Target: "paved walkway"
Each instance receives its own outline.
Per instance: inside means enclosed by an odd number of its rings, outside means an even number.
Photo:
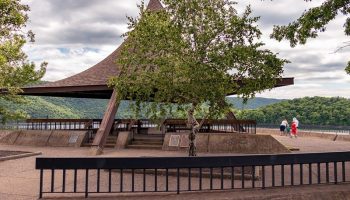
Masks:
[[[311,137],[305,137],[291,138],[287,136],[272,136],[275,138],[279,141],[286,146],[291,147],[298,148],[300,149],[299,153],[310,152],[327,152],[346,151],[350,151],[350,142],[342,141],[334,141],[326,139],[323,139]],[[299,152],[294,152],[297,153]]]
[[[174,199],[262,199],[284,199],[281,195],[288,199],[307,199],[309,193],[313,191],[320,191],[320,199],[336,198],[345,199],[346,195],[350,196],[349,185],[341,185],[339,186],[308,186],[288,188],[280,188],[261,190],[262,189],[252,190],[240,190],[224,192],[190,193],[186,193],[178,195],[170,194],[158,194],[154,195],[144,194],[138,194],[130,196],[121,195],[118,199],[165,199],[169,200]],[[38,195],[39,173],[35,169],[35,157],[28,157],[15,160],[4,161],[0,162],[0,200],[26,200],[37,199]],[[301,138],[293,139],[283,136],[273,136],[278,140],[287,146],[299,148],[301,152],[315,152],[338,151],[350,151],[350,142],[333,141],[314,138]],[[42,156],[47,157],[85,157],[89,156],[89,148],[59,148],[37,147],[10,146],[0,145],[0,150],[19,151],[42,152]],[[111,149],[106,149],[104,156],[109,157],[129,157],[152,156],[187,156],[187,152],[170,152],[151,150],[122,150],[118,151]],[[328,191],[339,191],[334,198],[326,195],[321,195]],[[70,195],[63,198],[76,199],[83,199],[78,196],[72,197]],[[92,199],[114,199],[107,196],[103,198],[101,197],[94,198],[92,194]]]

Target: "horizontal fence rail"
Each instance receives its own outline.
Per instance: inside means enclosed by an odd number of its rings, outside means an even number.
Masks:
[[[102,119],[29,119],[24,122],[11,123],[6,125],[0,125],[0,129],[37,130],[95,130],[99,129]],[[187,131],[190,129],[187,126],[187,120],[181,119],[170,119],[164,120],[162,124],[155,123],[151,120],[147,119],[141,119],[137,120],[129,119],[115,119],[114,126],[114,130],[123,131],[133,130],[134,132],[141,133],[147,133],[149,129],[153,128],[154,129],[158,127],[164,132],[177,132],[186,130]],[[242,133],[247,133],[256,134],[256,122],[252,120],[206,120],[199,132],[224,132],[231,133],[235,132]]]
[[[252,120],[231,120],[225,119],[217,120],[213,120],[207,119],[209,120],[205,120],[199,132],[218,132],[231,133],[235,132],[242,133],[248,133],[255,134],[256,132],[256,121]],[[187,126],[187,120],[181,119],[168,119],[163,123],[166,127],[167,132],[175,132],[185,130],[190,130]],[[202,119],[197,119],[198,122],[202,121]]]
[[[302,124],[298,129],[301,131],[321,132],[326,133],[343,134],[348,135],[346,134],[350,134],[350,126],[341,126],[323,125],[306,125]],[[258,123],[257,126],[257,128],[264,128],[279,129],[279,124],[264,124]]]
[[[236,189],[278,187],[319,184],[335,184],[348,182],[350,178],[350,152],[334,152],[328,153],[289,154],[271,155],[255,155],[208,157],[150,157],[128,158],[36,158],[36,169],[40,170],[40,184],[39,199],[45,194],[76,193],[85,195],[101,193],[168,192],[179,193],[185,191],[229,190]]]

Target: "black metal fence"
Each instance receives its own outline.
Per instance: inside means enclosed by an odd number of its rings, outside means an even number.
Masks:
[[[36,169],[40,170],[40,185],[39,198],[43,198],[43,194],[54,193],[58,194],[69,193],[83,194],[87,198],[89,194],[108,193],[173,192],[178,193],[185,191],[226,190],[249,188],[261,188],[319,184],[335,184],[348,182],[350,178],[350,152],[334,152],[328,153],[289,154],[273,155],[256,155],[209,157],[150,157],[128,158],[36,158]]]
[[[301,131],[321,132],[325,133],[344,134],[350,134],[350,126],[342,126],[324,125],[308,125],[302,124],[298,129]],[[258,123],[257,126],[259,128],[264,128],[279,129],[279,124],[264,124]]]

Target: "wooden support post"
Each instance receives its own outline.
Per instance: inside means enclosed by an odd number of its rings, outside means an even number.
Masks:
[[[117,92],[114,90],[110,99],[108,105],[101,123],[100,127],[97,132],[92,145],[91,150],[92,155],[101,155],[103,152],[103,150],[107,137],[109,134],[113,125],[115,119],[115,115],[117,111],[119,104],[120,103],[116,101],[117,96]]]
[[[231,111],[229,111],[226,116],[227,119],[234,120],[238,122],[237,118],[236,118],[235,114]],[[244,126],[242,126],[238,123],[238,130],[235,130],[241,132],[245,132],[245,129],[242,127]]]
[[[226,116],[227,119],[233,120],[237,121],[237,119],[235,115],[232,111],[229,111]]]

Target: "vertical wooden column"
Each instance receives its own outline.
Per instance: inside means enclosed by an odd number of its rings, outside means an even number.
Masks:
[[[235,115],[232,111],[229,111],[226,116],[227,119],[238,121]],[[238,125],[238,130],[235,131],[240,131],[245,132],[244,128],[239,124]]]
[[[230,111],[226,114],[226,118],[229,119],[237,121],[237,119],[235,115],[232,111]]]
[[[107,137],[109,134],[113,125],[115,119],[115,115],[119,106],[119,100],[118,102],[116,101],[117,97],[117,93],[114,89],[113,92],[106,109],[103,119],[94,139],[91,149],[91,153],[94,155],[101,155],[103,152],[103,150]]]

